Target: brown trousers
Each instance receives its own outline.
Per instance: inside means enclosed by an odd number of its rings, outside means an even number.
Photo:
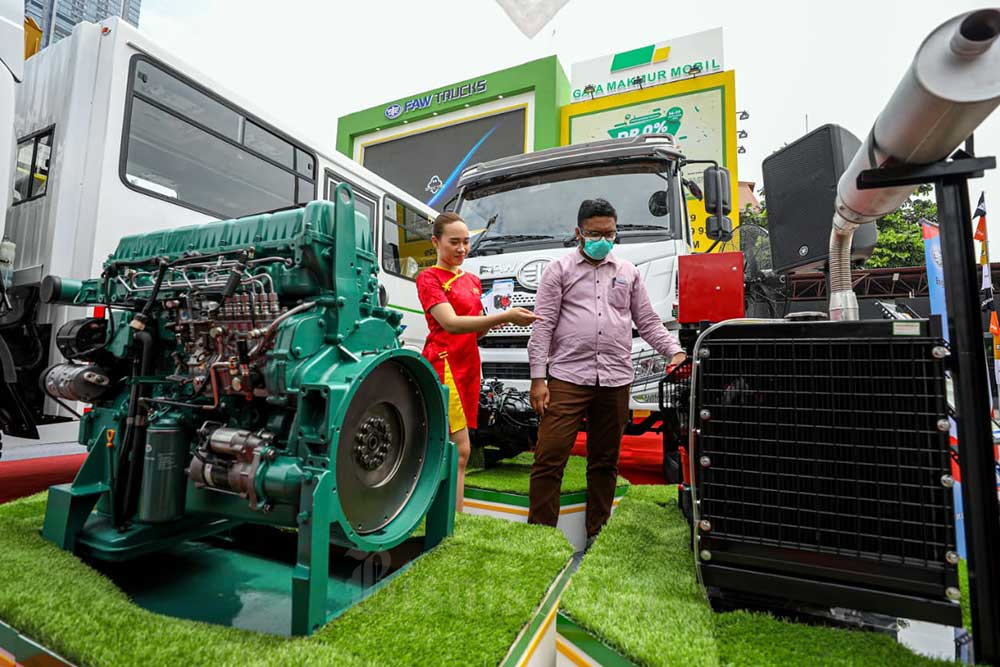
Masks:
[[[529,523],[556,526],[559,516],[561,483],[565,466],[577,436],[582,419],[587,419],[587,485],[586,528],[588,537],[596,535],[610,517],[617,480],[618,462],[621,440],[628,417],[629,386],[615,387],[583,386],[552,378],[548,383],[550,402],[541,420],[530,480]]]

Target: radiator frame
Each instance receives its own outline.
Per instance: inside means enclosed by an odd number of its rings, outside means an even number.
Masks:
[[[725,596],[727,592],[755,596],[774,608],[794,608],[802,604],[859,609],[960,627],[962,610],[953,597],[959,586],[957,561],[902,558],[900,563],[882,562],[885,552],[874,552],[853,558],[817,544],[796,548],[758,535],[741,540],[737,535],[720,535],[704,508],[713,502],[714,482],[706,482],[701,475],[711,479],[712,465],[703,466],[703,452],[716,453],[712,424],[726,421],[724,415],[702,415],[706,369],[719,360],[710,353],[713,347],[756,339],[777,344],[803,345],[810,340],[848,339],[875,343],[905,340],[924,349],[940,379],[930,381],[939,390],[934,408],[946,419],[945,360],[933,358],[932,348],[944,345],[939,318],[908,321],[903,324],[887,321],[819,322],[792,322],[781,320],[731,320],[713,325],[700,334],[693,352],[695,364],[691,377],[689,462],[692,484],[694,549],[699,578],[711,596]],[[944,541],[926,542],[931,548],[957,552],[953,493],[949,490],[936,496],[945,499],[943,507],[936,502],[921,505],[919,512],[945,511]],[[928,452],[950,462],[949,432],[943,430],[936,439],[925,432],[924,437],[938,446]],[[754,489],[763,499],[765,490],[760,480]],[[807,457],[783,457],[787,460],[817,460]],[[940,475],[951,475],[950,467],[945,467]],[[894,334],[895,328],[910,335]],[[911,335],[917,326],[920,334]],[[905,534],[900,527],[900,542]]]

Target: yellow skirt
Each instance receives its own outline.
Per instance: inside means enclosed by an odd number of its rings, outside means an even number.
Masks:
[[[467,428],[467,421],[461,398],[447,359],[443,359],[444,365],[444,384],[448,389],[449,432],[454,433],[463,429]]]

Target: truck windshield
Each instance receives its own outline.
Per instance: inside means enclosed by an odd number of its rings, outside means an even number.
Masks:
[[[475,254],[499,253],[505,250],[520,251],[540,247],[553,247],[572,243],[579,205],[585,199],[604,198],[614,206],[618,214],[618,243],[645,243],[683,238],[680,229],[680,216],[673,210],[675,200],[669,175],[660,173],[664,165],[620,165],[552,173],[465,191],[457,209],[469,226],[474,244],[478,242]],[[652,215],[650,201],[654,194],[665,190],[667,196],[659,195],[670,205],[657,211],[658,216]]]

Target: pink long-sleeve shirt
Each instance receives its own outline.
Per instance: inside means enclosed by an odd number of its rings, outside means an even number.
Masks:
[[[653,307],[637,268],[630,262],[617,259],[612,252],[599,264],[595,265],[586,260],[578,248],[546,266],[536,295],[534,312],[544,318],[533,324],[528,346],[530,373],[533,379],[548,376],[579,385],[618,387],[630,384],[635,377],[631,355],[633,322],[641,337],[662,355],[669,357],[683,351],[676,338],[666,329]]]

